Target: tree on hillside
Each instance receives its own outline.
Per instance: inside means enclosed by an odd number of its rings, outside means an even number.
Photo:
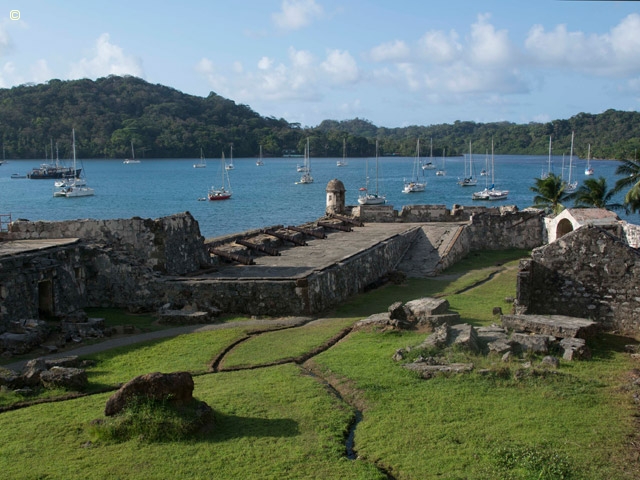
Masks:
[[[629,188],[624,197],[624,207],[633,213],[640,211],[640,163],[635,159],[622,161],[620,165],[617,168],[615,173],[623,176],[616,183],[613,190],[616,193],[620,192],[627,188]]]
[[[533,200],[533,206],[537,208],[541,208],[548,212],[557,214],[565,208],[563,202],[569,199],[569,195],[565,190],[565,185],[560,176],[552,173],[545,178],[535,178],[535,185],[529,188],[536,194]]]
[[[596,179],[590,178],[585,180],[583,184],[574,192],[569,194],[567,198],[574,200],[575,207],[589,207],[604,208],[614,210],[618,210],[623,208],[622,204],[610,202],[616,192],[613,190],[608,190],[606,180],[603,176]]]

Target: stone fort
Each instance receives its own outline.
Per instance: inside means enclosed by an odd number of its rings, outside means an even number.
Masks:
[[[208,319],[222,312],[258,316],[315,315],[328,309],[401,271],[405,276],[424,277],[436,275],[473,251],[515,248],[533,250],[532,257],[521,262],[518,275],[516,308],[520,313],[561,314],[593,319],[610,331],[634,334],[640,333],[640,294],[638,252],[639,227],[620,220],[612,213],[600,210],[570,209],[560,218],[549,218],[536,209],[519,210],[515,207],[412,205],[397,211],[391,206],[344,206],[344,188],[338,179],[328,183],[326,212],[317,221],[295,226],[277,225],[206,240],[189,211],[157,219],[80,220],[53,222],[19,220],[11,223],[0,237],[0,340],[33,319],[63,321],[74,318],[86,307],[119,307],[135,312],[158,312],[161,308],[191,312],[205,312]]]

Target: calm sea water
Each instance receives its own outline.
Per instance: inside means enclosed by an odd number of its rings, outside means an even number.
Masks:
[[[206,196],[209,186],[220,184],[221,172],[220,159],[207,159],[207,168],[192,168],[199,159],[143,159],[141,163],[125,165],[120,160],[86,160],[82,162],[90,186],[95,189],[95,196],[79,198],[53,198],[53,180],[10,179],[12,173],[24,174],[41,163],[36,160],[10,160],[0,167],[0,214],[11,214],[13,219],[22,218],[32,220],[105,219],[138,217],[153,218],[188,211],[198,220],[202,234],[211,237],[278,224],[295,225],[314,220],[324,214],[327,182],[336,177],[345,184],[347,204],[356,204],[359,190],[365,183],[365,159],[348,159],[348,166],[338,167],[335,158],[311,158],[313,184],[296,184],[300,177],[295,165],[303,159],[289,158],[266,158],[263,166],[256,166],[254,158],[238,158],[234,161],[235,169],[229,172],[233,195],[231,200],[214,202],[197,200]],[[464,157],[448,158],[445,165],[447,176],[436,176],[434,169],[419,173],[427,183],[426,192],[402,194],[403,180],[411,176],[414,157],[382,157],[379,161],[379,192],[387,195],[387,201],[399,210],[404,205],[424,204],[465,205],[516,205],[521,209],[532,205],[533,194],[530,190],[535,178],[547,169],[548,156],[522,156],[500,155],[495,157],[495,186],[511,191],[507,200],[496,202],[471,201],[471,194],[485,187],[485,177],[478,176],[478,185],[474,187],[459,187],[456,182],[464,173]],[[611,189],[618,177],[614,173],[619,162],[606,160],[591,161],[596,178],[604,175]],[[574,159],[572,178],[583,181],[586,161]],[[474,155],[474,170],[477,174],[485,165],[485,155]],[[561,174],[562,156],[554,156],[552,168],[555,173]],[[369,159],[370,185],[375,183],[375,159]],[[618,214],[633,223],[640,223],[639,215]],[[440,169],[443,159],[434,157],[433,161]],[[565,179],[569,173],[565,167]]]

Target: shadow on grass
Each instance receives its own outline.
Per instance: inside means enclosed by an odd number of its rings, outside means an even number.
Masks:
[[[247,437],[259,438],[272,437],[293,437],[300,434],[298,423],[291,419],[269,419],[254,417],[246,417],[226,414],[215,411],[215,417],[214,426],[209,434],[203,440],[214,442],[223,442],[231,439]]]
[[[601,333],[596,336],[588,340],[587,343],[592,353],[592,360],[605,359],[609,359],[613,358],[614,353],[622,353],[626,352],[625,345],[636,345],[640,342],[632,337],[628,337],[606,333]]]

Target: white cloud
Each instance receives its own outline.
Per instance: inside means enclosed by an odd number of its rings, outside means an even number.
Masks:
[[[395,61],[404,61],[408,59],[411,51],[404,41],[396,40],[395,41],[382,44],[371,49],[370,54],[371,59],[376,62]]]
[[[640,73],[640,15],[635,13],[627,16],[607,34],[599,35],[588,35],[582,32],[568,32],[566,25],[557,25],[554,30],[546,32],[543,26],[537,24],[531,28],[524,45],[532,57],[538,64],[544,67],[567,69],[605,76],[623,76]]]
[[[328,53],[326,60],[321,65],[322,68],[328,75],[333,84],[347,84],[357,82],[360,76],[358,67],[353,57],[346,51],[333,50]]]
[[[48,65],[45,59],[38,59],[35,64],[31,66],[30,70],[32,81],[36,83],[42,83],[49,80],[54,76]]]
[[[227,82],[225,77],[217,72],[215,67],[213,63],[210,59],[203,58],[196,64],[195,68],[196,72],[197,72],[206,78],[209,85],[218,93],[226,91]]]
[[[310,24],[313,19],[323,16],[323,8],[313,0],[283,0],[281,6],[281,11],[276,13],[272,14],[272,19],[276,26],[283,30],[297,30]]]
[[[259,60],[257,67],[261,70],[268,70],[273,64],[273,60],[268,57],[264,56]]]
[[[0,57],[4,56],[11,51],[13,46],[11,38],[9,34],[6,29],[4,24],[0,23]]]
[[[72,64],[71,70],[69,74],[69,78],[95,78],[112,74],[117,75],[132,75],[142,77],[143,71],[140,60],[130,55],[126,55],[120,47],[110,42],[110,38],[108,33],[104,33],[97,39],[95,47],[92,51],[90,58],[83,58],[79,62]]]
[[[491,15],[486,14],[478,16],[478,21],[471,26],[470,59],[474,64],[491,66],[500,65],[507,65],[513,61],[512,47],[509,40],[507,30],[501,30],[497,31],[488,21]]]
[[[422,57],[433,63],[442,64],[450,63],[458,58],[462,50],[462,46],[458,41],[458,36],[455,31],[451,31],[448,35],[440,31],[429,31],[419,41],[418,46]]]

